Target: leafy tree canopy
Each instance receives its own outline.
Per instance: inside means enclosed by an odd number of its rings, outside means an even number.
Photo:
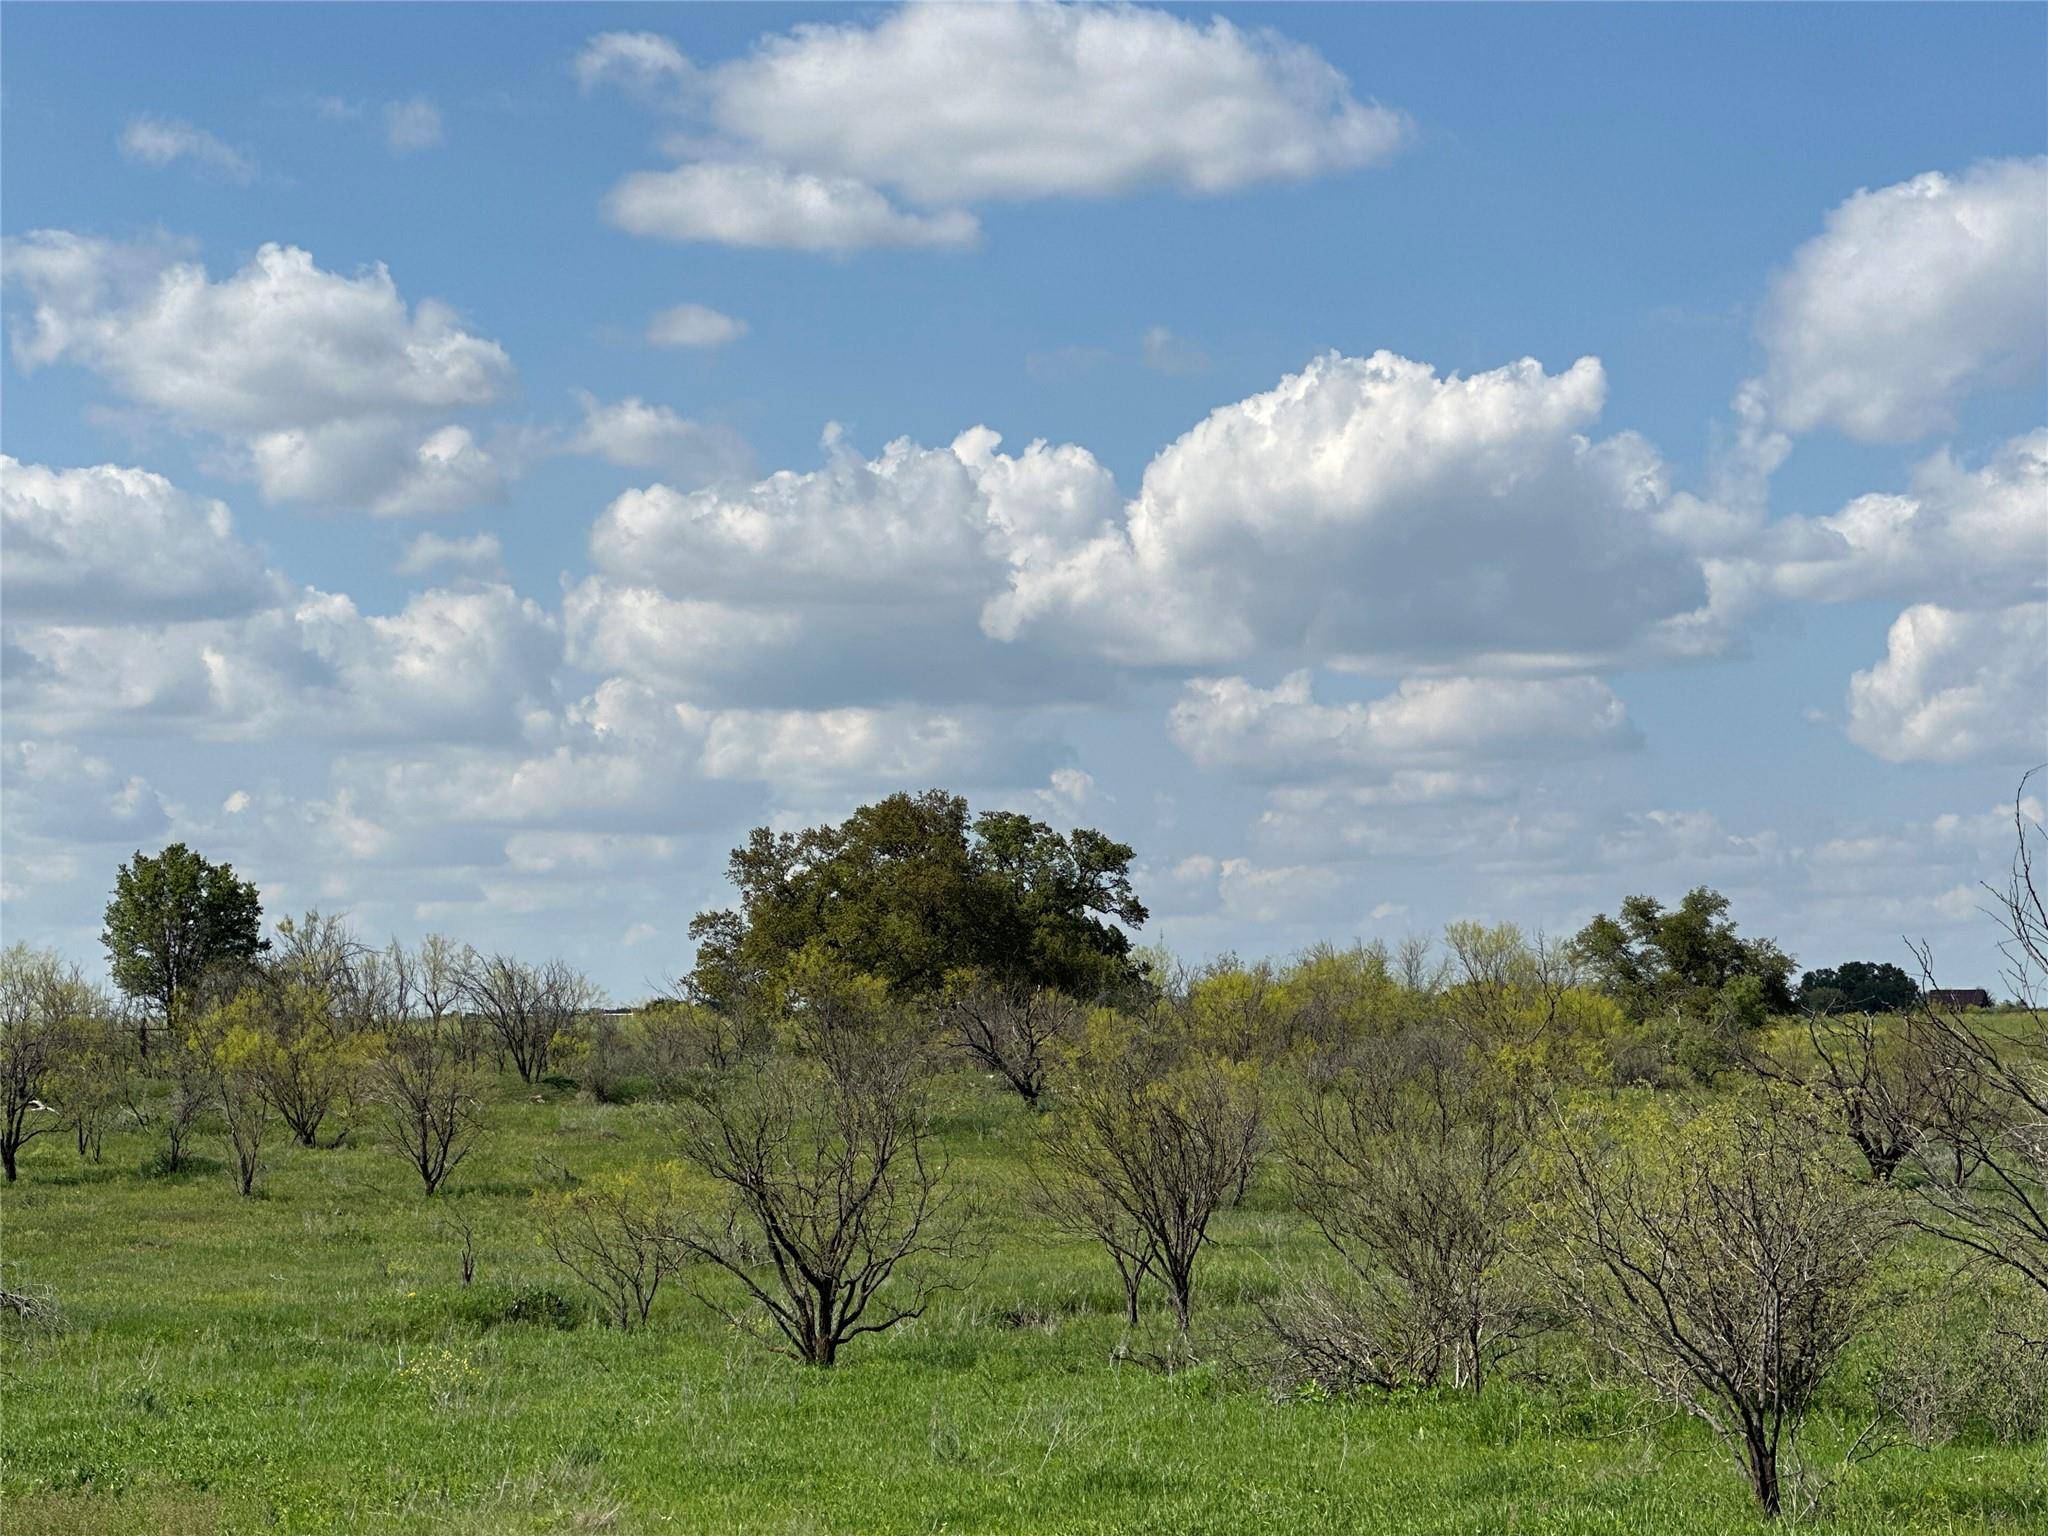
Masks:
[[[1745,983],[1729,995],[1740,998],[1744,1011],[1787,1011],[1792,1005],[1789,982],[1794,962],[1769,939],[1743,939],[1728,916],[1729,898],[1704,886],[1691,890],[1675,908],[1667,909],[1651,895],[1632,895],[1623,901],[1618,917],[1599,914],[1575,937],[1575,953],[1603,987],[1637,1018],[1674,1006],[1698,1012],[1710,1008],[1735,982]]]
[[[840,966],[881,978],[897,993],[931,993],[956,972],[971,969],[1010,985],[1044,986],[1090,998],[1121,991],[1139,979],[1127,932],[1148,917],[1129,883],[1133,849],[1085,827],[1064,835],[1021,813],[994,811],[971,817],[965,799],[938,790],[897,794],[858,809],[842,823],[785,834],[758,827],[732,856],[728,876],[741,895],[738,908],[703,913],[690,926],[699,948],[691,985],[706,1002],[730,1008],[762,982],[782,977],[793,958],[808,948],[821,950]]]
[[[1800,981],[1799,998],[1802,1008],[1821,1013],[1879,1013],[1909,1010],[1919,999],[1919,987],[1907,972],[1893,963],[1849,961],[1836,968],[1820,968],[1806,972]]]
[[[229,863],[213,864],[180,842],[152,858],[139,852],[118,870],[115,892],[107,907],[102,941],[109,953],[115,982],[127,994],[148,1001],[165,1021],[173,1020],[181,1003],[209,972],[223,965],[245,963],[270,946],[260,935],[261,905],[254,884],[238,878]]]

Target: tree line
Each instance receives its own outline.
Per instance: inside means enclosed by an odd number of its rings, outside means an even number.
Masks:
[[[1116,1276],[1131,1325],[1150,1295],[1189,1334],[1218,1216],[1267,1178],[1319,1234],[1331,1261],[1258,1302],[1256,1326],[1204,1346],[1285,1390],[1345,1393],[1439,1386],[1481,1394],[1545,1337],[1569,1331],[1725,1441],[1765,1512],[1783,1508],[1782,1451],[1850,1343],[1871,1328],[1875,1278],[1891,1246],[1918,1230],[2048,1298],[2048,1027],[2031,1006],[1990,1017],[1933,1006],[1922,991],[1847,1011],[1870,969],[1811,972],[1794,988],[1790,956],[1735,927],[1725,897],[1701,888],[1671,908],[1638,896],[1560,945],[1502,926],[1454,923],[1438,944],[1319,946],[1286,963],[1180,965],[1128,937],[1146,915],[1130,889],[1131,849],[1085,829],[1068,834],[936,792],[895,796],[804,834],[756,832],[731,862],[739,904],[697,920],[697,964],[658,1000],[622,1016],[568,965],[481,954],[439,938],[373,950],[334,917],[287,919],[263,936],[254,889],[180,845],[122,868],[105,928],[118,1000],[46,954],[10,949],[0,979],[6,1175],[30,1137],[66,1127],[89,1158],[114,1115],[155,1130],[172,1168],[202,1114],[217,1125],[238,1189],[256,1191],[275,1135],[315,1148],[374,1133],[435,1194],[476,1146],[498,1077],[570,1081],[600,1100],[638,1091],[663,1101],[673,1161],[538,1194],[534,1220],[545,1244],[622,1329],[643,1325],[666,1282],[797,1360],[825,1368],[856,1340],[921,1316],[939,1291],[969,1282],[988,1215],[943,1156],[934,1090],[964,1065],[1029,1106],[1030,1220],[1092,1246]],[[2048,970],[2048,932],[2032,861],[2040,830],[2016,816],[2017,857],[1999,900],[2014,991],[2025,1000]]]

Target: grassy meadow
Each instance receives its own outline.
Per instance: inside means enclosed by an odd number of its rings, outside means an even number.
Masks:
[[[5,1340],[0,1529],[13,1536],[130,1532],[1088,1532],[1683,1533],[1764,1529],[1728,1455],[1702,1428],[1593,1378],[1569,1346],[1532,1356],[1542,1381],[1502,1381],[1476,1402],[1448,1392],[1283,1401],[1216,1363],[1186,1364],[1162,1308],[1127,1332],[1114,1273],[1098,1251],[1040,1230],[1025,1209],[1027,1108],[975,1073],[946,1080],[944,1138],[954,1173],[986,1209],[986,1243],[922,1319],[853,1343],[833,1371],[800,1368],[733,1330],[671,1280],[644,1331],[611,1330],[535,1238],[530,1192],[551,1182],[664,1159],[663,1110],[653,1103],[595,1104],[560,1082],[538,1093],[506,1079],[487,1142],[440,1197],[423,1201],[409,1168],[369,1139],[329,1151],[274,1142],[259,1198],[237,1196],[215,1138],[198,1136],[199,1162],[174,1176],[153,1172],[147,1135],[116,1133],[95,1166],[54,1133],[33,1143],[0,1206],[9,1281],[53,1296],[60,1316]],[[1805,1527],[1844,1533],[2048,1530],[2048,1459],[2041,1448],[1964,1435],[1930,1450],[1906,1445],[1839,1471]],[[1291,1268],[1325,1263],[1323,1248],[1269,1177],[1223,1217],[1198,1280],[1193,1355],[1202,1363]],[[1805,1459],[1825,1472],[1871,1411],[1862,1362],[1852,1354],[1805,1434]],[[465,1287],[451,1211],[473,1227],[478,1272]]]

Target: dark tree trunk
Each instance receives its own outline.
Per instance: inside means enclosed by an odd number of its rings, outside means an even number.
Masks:
[[[1754,1494],[1765,1517],[1776,1519],[1781,1513],[1782,1499],[1776,1448],[1759,1427],[1745,1431],[1745,1452]]]

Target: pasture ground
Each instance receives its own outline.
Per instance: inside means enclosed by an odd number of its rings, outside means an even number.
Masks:
[[[1568,1351],[1552,1351],[1543,1384],[1504,1383],[1478,1403],[1450,1394],[1281,1402],[1210,1364],[1162,1372],[1143,1363],[1173,1341],[1163,1314],[1127,1337],[1113,1271],[1087,1246],[1047,1236],[1024,1212],[1026,1109],[973,1075],[948,1080],[945,1138],[956,1171],[991,1212],[986,1253],[921,1321],[853,1344],[833,1372],[806,1371],[733,1332],[672,1283],[646,1330],[626,1335],[599,1325],[581,1291],[536,1242],[527,1196],[556,1163],[578,1176],[665,1157],[658,1105],[597,1106],[556,1087],[540,1102],[508,1080],[491,1139],[435,1201],[422,1201],[408,1168],[373,1143],[315,1151],[276,1143],[261,1199],[238,1197],[209,1137],[195,1137],[200,1165],[172,1177],[150,1172],[148,1135],[110,1135],[102,1165],[81,1161],[60,1134],[31,1144],[19,1183],[0,1193],[0,1237],[11,1276],[54,1295],[62,1324],[0,1343],[0,1531],[9,1536],[242,1532],[1154,1533],[1189,1536],[1235,1533],[1692,1533],[1763,1530],[1728,1457],[1700,1427],[1589,1380]],[[2048,1450],[1963,1438],[1933,1450],[1898,1448],[1844,1473],[1809,1529],[1846,1533],[2048,1531]],[[1250,1301],[1296,1266],[1325,1262],[1319,1243],[1269,1181],[1224,1217],[1198,1282],[1196,1343],[1248,1320]],[[1809,1459],[1824,1465],[1870,1411],[1852,1358],[1806,1436]],[[479,1260],[476,1284],[463,1287],[443,1201],[472,1214]]]

